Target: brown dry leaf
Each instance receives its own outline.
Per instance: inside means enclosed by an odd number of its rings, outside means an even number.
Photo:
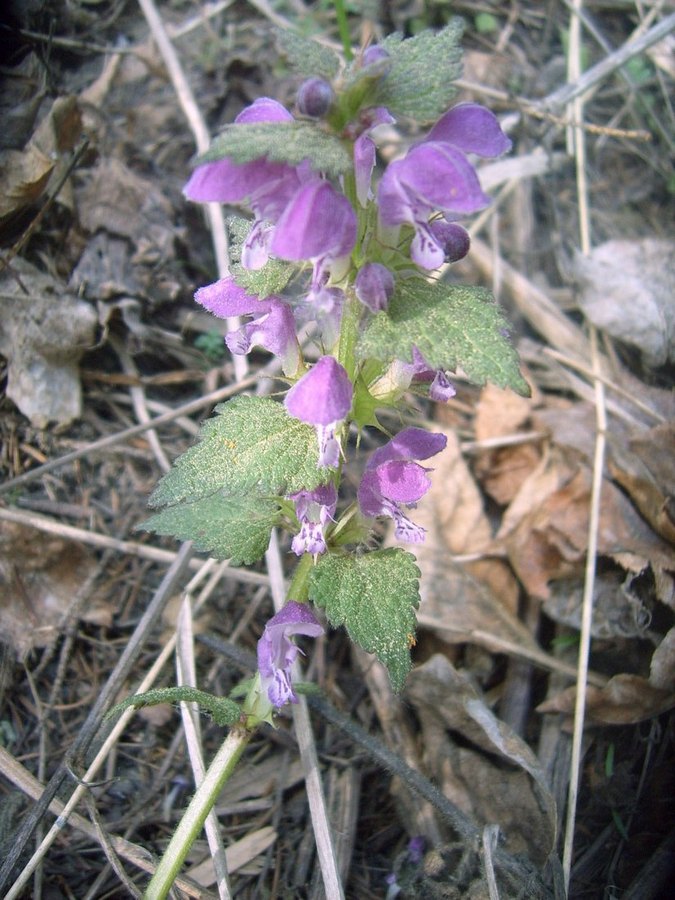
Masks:
[[[541,864],[547,859],[554,846],[557,820],[556,805],[538,760],[526,743],[505,724],[494,716],[468,678],[454,669],[444,656],[438,654],[410,673],[405,694],[415,706],[421,722],[426,759],[432,775],[441,785],[444,794],[480,824],[498,824],[504,833],[507,848],[514,853],[525,853],[530,859]],[[464,738],[462,747],[448,737],[447,729]]]
[[[35,146],[30,146],[24,151],[8,150],[0,153],[0,224],[15,214],[36,202],[42,196],[56,163]]]
[[[114,157],[101,160],[92,172],[86,183],[78,192],[78,209],[81,223],[86,230],[93,234],[101,230],[129,239],[134,250],[131,262],[137,264],[155,265],[172,257],[176,231],[173,221],[173,210],[170,202],[158,189],[156,183],[138,175]]]
[[[22,525],[3,521],[0,525],[0,638],[15,650],[18,658],[22,660],[33,648],[48,646],[56,639],[81,585],[96,568],[95,559],[78,544],[39,532]],[[111,622],[111,610],[93,602],[82,613],[83,619],[103,624]]]
[[[592,474],[590,468],[556,448],[552,448],[539,467],[524,484],[506,513],[498,537],[506,548],[512,565],[528,592],[539,599],[547,599],[550,595],[549,583],[553,581],[580,578],[583,570],[588,538],[588,520]],[[625,567],[640,571],[651,565],[655,572],[672,568],[672,554],[666,544],[647,526],[621,491],[608,481],[602,484],[598,545],[599,554],[611,557]]]
[[[13,260],[11,272],[6,269],[0,276],[0,350],[8,359],[7,394],[36,427],[43,428],[52,420],[65,425],[81,413],[81,395],[78,362],[83,352],[94,344],[97,315],[91,306],[69,294],[60,282],[21,258]]]
[[[304,777],[301,761],[297,760],[293,762],[284,770],[280,763],[280,758],[276,753],[267,759],[248,766],[238,766],[234,774],[225,786],[218,800],[217,810],[250,798],[270,797],[279,787],[280,776],[284,775],[284,781],[283,788],[288,788],[302,781]]]
[[[533,442],[529,442],[510,447],[506,447],[481,454],[476,465],[476,472],[486,492],[501,506],[506,506],[514,499],[522,485],[539,463],[542,457],[542,452],[539,445]]]
[[[651,661],[649,683],[660,690],[675,691],[675,628],[671,628],[666,634],[659,646],[655,650]]]
[[[43,194],[54,172],[59,173],[69,161],[65,155],[74,147],[81,135],[82,125],[80,111],[74,96],[65,96],[56,99],[23,151],[7,150],[0,155],[0,222],[5,221],[38,201]],[[69,204],[68,190],[65,186],[61,188],[60,202]]]
[[[640,350],[648,367],[659,367],[675,360],[675,305],[672,301],[675,290],[675,241],[649,238],[632,240],[611,240],[595,248],[587,255],[577,254],[574,263],[577,279],[580,285],[579,305],[591,322],[598,328]]]
[[[594,585],[591,636],[600,639],[645,637],[650,621],[650,613],[640,597],[632,589],[633,576],[611,570],[597,572]],[[542,603],[546,614],[555,621],[580,630],[584,588],[581,580],[552,581],[549,586],[549,597]]]
[[[443,578],[445,568],[452,566],[449,555],[484,554],[488,557],[493,548],[492,531],[483,507],[483,500],[469,468],[463,459],[456,433],[449,429],[435,429],[442,431],[448,439],[447,448],[436,458],[431,487],[415,513],[414,520],[428,530],[426,541],[415,548],[415,555],[423,572],[422,584],[426,583],[426,575],[433,570],[437,581]],[[499,559],[488,558],[464,564],[469,576],[483,583],[498,598],[505,611],[513,612],[517,609],[518,587],[508,567]],[[453,596],[446,586],[440,597]],[[457,598],[462,595],[460,590],[451,602],[463,604]]]
[[[541,458],[541,450],[535,442],[483,451],[476,458],[475,471],[486,491],[501,505],[507,505],[519,490],[523,482],[536,466]],[[483,390],[476,410],[475,427],[476,440],[481,441],[518,434],[530,417],[532,400],[518,395],[511,391],[488,385]]]
[[[675,545],[675,423],[669,422],[633,435],[626,445],[617,443],[612,445],[609,466],[613,478],[627,491],[642,514],[657,533]]]
[[[621,725],[633,724],[661,714],[675,706],[675,692],[671,689],[665,690],[654,686],[643,677],[631,674],[620,674],[611,678],[604,688],[588,686],[586,690],[586,713],[588,721],[600,724]],[[563,713],[573,716],[576,694],[576,687],[571,687],[544,702],[536,710],[541,713]]]
[[[482,389],[476,410],[475,423],[475,435],[477,441],[514,434],[525,424],[530,416],[531,408],[531,400],[516,394],[512,391],[499,388],[493,385],[488,385]]]
[[[228,873],[233,873],[241,869],[272,846],[278,837],[277,832],[270,826],[263,826],[228,846],[225,853]],[[212,857],[208,855],[206,859],[187,870],[187,875],[198,884],[204,887],[210,887],[216,883],[216,876]]]
[[[508,566],[498,559],[488,558],[460,565],[453,563],[450,557],[455,554],[488,553],[492,545],[491,528],[483,509],[481,495],[462,456],[457,438],[453,431],[443,430],[448,438],[447,448],[437,458],[431,488],[414,513],[415,521],[427,529],[425,543],[415,546],[415,555],[422,574],[421,581],[422,601],[418,618],[421,624],[437,630],[441,639],[454,642],[472,640],[472,633],[492,634],[502,640],[534,650],[535,643],[527,630],[516,617],[518,587]]]

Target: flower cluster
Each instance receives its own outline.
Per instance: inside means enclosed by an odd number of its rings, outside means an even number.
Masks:
[[[295,115],[273,99],[261,97],[237,116],[234,126],[294,126],[309,122],[333,136],[352,159],[351,169],[332,181],[311,154],[300,161],[297,153],[211,159],[198,165],[183,191],[190,200],[221,203],[249,210],[253,220],[239,251],[243,272],[258,273],[273,259],[287,263],[292,271],[280,292],[259,296],[249,285],[258,283],[230,275],[196,291],[195,301],[218,317],[241,321],[224,339],[231,353],[245,354],[257,346],[277,356],[290,385],[283,402],[288,415],[315,428],[320,480],[279,500],[295,513],[291,549],[298,557],[327,555],[342,523],[357,515],[363,536],[373,518],[392,518],[396,539],[413,544],[424,541],[425,532],[406,515],[430,488],[429,470],[420,464],[445,449],[446,436],[408,426],[371,454],[358,485],[357,502],[336,520],[341,473],[349,425],[378,424],[373,411],[379,403],[394,405],[411,385],[426,389],[431,401],[446,402],[456,391],[445,369],[431,365],[412,340],[406,358],[363,360],[355,352],[360,331],[377,317],[388,317],[402,282],[462,258],[470,250],[468,233],[456,220],[489,204],[470,157],[495,157],[509,150],[510,143],[493,114],[475,103],[462,103],[448,110],[404,156],[389,163],[375,186],[378,127],[396,122],[390,110],[376,102],[378,78],[386,78],[388,50],[371,46],[356,65],[370,73],[351,96],[340,95],[345,82],[311,78],[300,85]],[[290,672],[300,649],[290,639],[295,635],[318,636],[324,630],[306,603],[291,601],[268,622],[258,646],[258,665],[263,694],[275,708],[296,700]],[[313,361],[306,359],[297,334],[309,324],[320,351]]]

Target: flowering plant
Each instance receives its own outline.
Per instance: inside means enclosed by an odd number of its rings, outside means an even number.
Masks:
[[[429,488],[431,469],[422,464],[445,449],[446,436],[411,425],[392,435],[380,420],[382,410],[403,408],[408,390],[441,403],[454,395],[451,373],[527,393],[502,314],[487,290],[445,281],[439,269],[467,254],[470,237],[457,220],[485,207],[491,200],[482,190],[471,157],[497,157],[511,147],[494,114],[473,102],[450,106],[460,68],[460,25],[454,22],[441,31],[405,40],[395,34],[343,66],[338,55],[304,38],[285,33],[280,41],[292,67],[305,78],[298,92],[295,114],[271,98],[259,98],[224,129],[198,163],[184,190],[188,200],[231,204],[249,212],[253,220],[231,219],[232,268],[229,276],[197,290],[196,301],[217,317],[245,319],[224,339],[232,354],[245,354],[256,346],[276,356],[289,387],[282,402],[263,396],[242,396],[221,405],[203,427],[200,442],[184,454],[157,487],[150,504],[160,509],[143,527],[181,538],[236,564],[252,564],[264,555],[274,527],[290,532],[289,552],[299,558],[284,608],[268,622],[258,646],[258,672],[239,716],[249,727],[297,698],[292,669],[299,651],[291,637],[323,633],[319,616],[335,627],[344,625],[351,638],[386,664],[394,687],[400,691],[409,670],[419,592],[415,556],[402,548],[374,549],[372,529],[378,519],[393,519],[395,540],[413,545],[424,540],[424,530],[407,515]],[[402,118],[434,125],[402,157],[390,162],[376,182],[378,128]],[[355,499],[345,497],[341,478],[366,429],[385,437],[365,463]],[[298,336],[310,327],[311,339],[303,345]]]

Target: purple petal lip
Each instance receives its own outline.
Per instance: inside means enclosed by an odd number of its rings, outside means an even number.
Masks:
[[[426,469],[416,463],[406,460],[391,460],[378,466],[372,471],[376,478],[378,489],[382,495],[396,502],[407,504],[415,503],[424,495],[429,488],[431,483]]]
[[[289,601],[266,624],[266,631],[275,629],[281,626],[285,635],[301,634],[309,636],[319,636],[324,631],[308,604]]]
[[[473,153],[482,157],[496,157],[510,150],[512,143],[502,130],[496,117],[492,112],[478,104],[469,102],[457,105],[444,114],[437,122],[426,137],[425,141],[448,143],[466,153]]]
[[[430,486],[430,480],[424,467],[416,463],[413,459],[425,459],[442,450],[447,442],[445,435],[431,433],[415,428],[407,428],[373,453],[366,466],[357,491],[358,504],[363,514],[370,517],[387,516],[394,520],[396,537],[406,542],[417,543],[424,541],[425,530],[410,520],[402,510],[401,505],[412,506],[426,493]]]
[[[288,391],[284,403],[291,416],[313,425],[324,426],[332,425],[344,419],[351,407],[353,392],[352,384],[346,371],[332,356],[324,356]]]
[[[335,190],[329,182],[315,179],[302,185],[279,218],[270,248],[273,255],[290,260],[312,260],[327,256],[335,259],[350,254],[356,242],[357,224],[356,215],[346,197]]]
[[[197,290],[194,296],[196,301],[211,313],[220,318],[236,317],[241,315],[256,314],[262,315],[270,310],[270,300],[262,301],[256,296],[247,294],[244,289],[237,285],[232,277],[228,276]]]
[[[262,97],[256,99],[253,103],[241,111],[234,120],[236,124],[248,124],[264,122],[276,122],[293,121],[293,116],[282,104],[272,98]]]
[[[410,427],[403,430],[387,443],[373,452],[365,468],[370,469],[390,460],[424,460],[442,451],[447,446],[447,438],[444,434],[428,432],[424,429]]]
[[[389,269],[380,263],[370,262],[362,266],[357,274],[354,285],[357,298],[373,312],[377,312],[386,309],[394,293],[395,285],[394,277]]]
[[[271,162],[264,158],[242,163],[236,163],[227,158],[205,163],[196,168],[182,191],[187,199],[198,202],[215,202],[237,204],[249,203],[262,189],[273,190],[283,185],[285,180],[294,179],[297,187],[298,177],[293,168],[284,163]]]
[[[288,496],[295,502],[296,512],[299,518],[303,518],[306,514],[311,504],[314,503],[329,510],[330,516],[334,513],[337,502],[337,492],[335,486],[331,483],[321,485],[311,490],[303,490]]]
[[[489,205],[490,199],[482,190],[474,169],[462,153],[447,144],[437,142],[420,144],[410,150],[405,158],[391,163],[380,181],[379,190],[380,215],[384,225],[393,225],[405,222],[425,222],[430,212],[438,210],[450,216],[472,213]]]

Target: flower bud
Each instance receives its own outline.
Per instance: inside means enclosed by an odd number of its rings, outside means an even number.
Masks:
[[[364,264],[357,274],[355,282],[355,290],[357,298],[373,312],[385,310],[394,293],[395,282],[392,274],[383,264],[373,262]]]
[[[372,64],[383,59],[389,58],[388,52],[382,47],[376,44],[375,44],[368,47],[363,53],[362,62],[364,67]]]
[[[333,100],[333,91],[329,83],[318,77],[307,79],[300,87],[297,96],[297,105],[300,113],[314,118],[319,118],[325,115],[328,111]]]
[[[441,221],[431,222],[430,229],[435,239],[442,249],[445,257],[446,262],[450,263],[458,261],[466,256],[470,247],[470,238],[466,230],[461,225]]]

